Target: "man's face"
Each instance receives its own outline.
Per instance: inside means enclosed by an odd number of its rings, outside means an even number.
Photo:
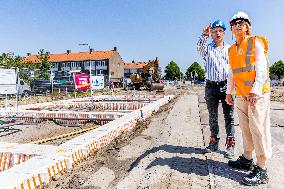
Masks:
[[[211,36],[214,42],[217,43],[222,42],[224,39],[225,33],[223,28],[221,27],[217,27],[213,29],[212,28]]]

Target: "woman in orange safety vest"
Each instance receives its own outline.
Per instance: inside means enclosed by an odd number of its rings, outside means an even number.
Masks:
[[[233,101],[232,95],[235,90],[236,96],[236,107],[239,118],[239,122],[243,137],[243,146],[244,150],[243,155],[239,157],[236,161],[229,161],[228,163],[230,167],[251,171],[248,175],[243,178],[243,183],[247,185],[257,185],[267,183],[269,180],[266,167],[266,159],[271,157],[271,150],[270,117],[270,89],[268,59],[267,61],[268,41],[263,37],[251,35],[251,21],[247,14],[243,12],[239,12],[233,16],[230,22],[232,32],[235,37],[236,41],[229,50],[229,59],[230,69],[227,83],[228,87],[226,93],[226,102],[232,106],[234,99]],[[252,154],[254,150],[257,158],[256,164],[254,166]]]

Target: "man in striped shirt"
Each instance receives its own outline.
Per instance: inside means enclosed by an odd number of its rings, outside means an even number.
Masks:
[[[225,121],[226,135],[227,133],[226,144],[226,150],[225,157],[229,158],[233,158],[234,154],[234,148],[235,144],[234,133],[233,105],[229,105],[225,102],[226,96],[226,80],[228,76],[228,71],[229,67],[228,62],[228,50],[230,46],[224,42],[224,38],[226,29],[225,25],[222,21],[216,20],[211,26],[211,24],[203,29],[203,33],[199,40],[197,44],[198,48],[197,49],[198,53],[201,55],[205,62],[206,81],[205,94],[205,98],[209,114],[209,122],[211,134],[209,146],[206,148],[206,152],[211,152],[219,150],[219,135],[218,114],[218,110],[219,102],[221,99]],[[213,41],[207,45],[207,42],[210,35]]]

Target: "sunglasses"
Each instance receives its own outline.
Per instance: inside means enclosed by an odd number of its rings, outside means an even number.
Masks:
[[[246,23],[246,21],[244,20],[235,20],[237,21],[232,21],[230,24],[231,26],[235,26],[239,24],[240,26],[244,26]]]

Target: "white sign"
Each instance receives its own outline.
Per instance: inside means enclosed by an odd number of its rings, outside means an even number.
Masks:
[[[0,94],[16,94],[17,92],[17,77],[15,69],[2,69],[4,68],[0,69]]]
[[[103,89],[104,87],[104,76],[91,76],[91,84],[92,90]]]
[[[51,78],[54,78],[55,76],[54,72],[51,72]]]
[[[34,78],[34,71],[32,69],[30,72],[30,77]]]

